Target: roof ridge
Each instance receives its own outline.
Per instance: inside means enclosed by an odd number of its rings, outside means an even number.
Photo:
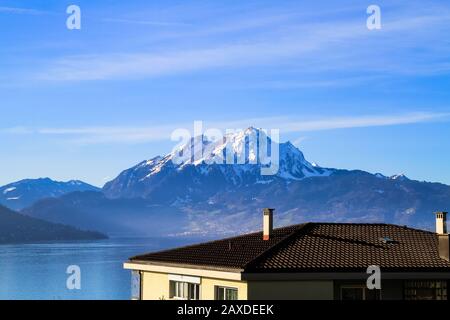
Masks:
[[[307,223],[295,225],[299,227],[283,238],[257,256],[243,266],[244,271],[254,263],[266,256],[271,251],[276,249],[276,248],[290,239],[295,235],[297,235],[300,231],[304,231],[307,227],[311,228],[317,224],[309,222]]]
[[[318,225],[348,225],[369,226],[387,226],[396,227],[404,229],[406,228],[407,229],[416,231],[431,234],[435,234],[435,232],[431,230],[428,230],[420,229],[417,227],[410,226],[406,225],[401,225],[393,223],[379,222],[322,222],[312,221],[308,223],[312,223]]]
[[[382,222],[331,222],[323,221],[325,222],[317,221],[312,221],[309,223],[313,223],[319,225],[366,225],[371,226],[375,225],[386,226],[393,226],[404,227],[403,225],[399,225],[390,223]]]

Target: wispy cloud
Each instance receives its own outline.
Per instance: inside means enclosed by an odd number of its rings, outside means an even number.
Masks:
[[[133,19],[113,18],[105,18],[101,20],[105,22],[122,23],[127,24],[146,25],[160,27],[185,27],[190,25],[192,24],[180,22],[159,21],[153,20],[137,20]]]
[[[287,132],[299,132],[316,131],[338,129],[387,126],[400,125],[429,122],[448,119],[449,119],[450,113],[439,113],[420,112],[416,113],[412,113],[397,115],[376,115],[353,117],[339,117],[307,121],[292,121],[283,123],[281,128]]]
[[[326,130],[402,125],[450,120],[450,113],[417,112],[413,113],[392,115],[374,115],[339,117],[323,118],[311,120],[295,120],[291,117],[276,117],[217,122],[211,121],[205,122],[205,130],[209,128],[216,128],[224,131],[228,129],[244,129],[250,126],[254,126],[269,129],[280,129],[282,134],[293,133],[301,133]],[[119,126],[121,127],[107,126],[68,128],[39,128],[17,127],[0,130],[4,134],[31,134],[58,137],[80,145],[101,144],[135,144],[170,140],[171,133],[178,128],[190,129],[193,124],[185,123],[178,124],[135,127]]]
[[[233,67],[243,67],[274,64],[281,64],[292,58],[298,59],[318,51],[329,45],[330,41],[342,41],[360,36],[367,31],[360,26],[352,24],[331,27],[324,25],[316,25],[306,29],[300,28],[289,34],[279,34],[274,37],[251,41],[245,41],[209,46],[204,46],[192,49],[167,50],[162,53],[146,53],[91,55],[82,55],[65,57],[54,62],[46,72],[38,75],[39,79],[55,81],[76,81],[152,77],[169,75],[216,68]],[[307,36],[292,35],[296,32],[300,34],[307,34]]]
[[[10,7],[0,6],[0,13],[17,14],[36,15],[44,14],[45,12],[43,11],[34,9],[26,8]]]
[[[22,134],[30,134],[35,133],[35,131],[34,129],[22,126],[16,126],[18,127],[14,127],[8,128],[0,129],[0,133],[9,134],[19,135]]]
[[[158,126],[136,127],[125,127],[99,126],[97,127],[65,128],[39,128],[33,130],[35,134],[65,137],[69,139],[72,142],[78,144],[91,144],[114,143],[129,143],[133,144],[138,143],[142,143],[154,141],[161,141],[169,139],[172,132],[176,126]]]
[[[261,88],[284,89],[300,89],[319,88],[342,87],[346,87],[364,84],[377,82],[388,77],[381,75],[374,75],[369,74],[362,76],[354,76],[340,77],[324,79],[313,79],[307,78],[299,80],[282,80],[262,81],[258,83],[252,84],[247,84],[246,87],[255,88]]]
[[[437,43],[431,49],[427,44],[431,33],[435,39],[448,30],[449,11],[436,11],[413,15],[409,12],[401,14],[393,20],[383,19],[383,30],[372,33],[366,29],[363,14],[361,19],[332,19],[326,22],[305,22],[291,21],[288,14],[281,15],[275,20],[264,16],[256,18],[250,22],[242,21],[227,22],[222,25],[201,25],[200,35],[205,37],[200,41],[184,46],[175,41],[170,42],[171,33],[165,46],[156,48],[151,51],[139,50],[130,53],[80,54],[58,58],[48,64],[46,69],[38,73],[36,77],[40,80],[61,81],[84,81],[156,77],[221,68],[231,68],[255,66],[288,66],[299,73],[317,73],[333,71],[360,71],[384,74],[407,74],[449,72],[448,65],[444,59],[450,52],[450,46],[444,42]],[[165,26],[175,26],[179,23],[150,20],[112,19],[108,21]],[[239,32],[256,26],[266,26],[274,23],[274,28],[266,27],[257,32],[239,34]],[[195,31],[190,35],[180,28],[184,43],[192,37],[197,40]],[[424,48],[418,55],[411,51],[412,47]],[[431,55],[424,65],[424,56],[427,52]],[[326,83],[318,82],[318,86],[326,86]],[[302,81],[297,81],[297,86],[303,86]]]

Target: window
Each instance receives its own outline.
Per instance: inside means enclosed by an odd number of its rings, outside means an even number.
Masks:
[[[225,287],[216,286],[215,288],[216,294],[216,300],[238,300],[238,289]]]
[[[170,281],[170,298],[172,299],[185,300],[199,300],[199,285],[194,283],[183,282],[177,281]]]
[[[366,286],[362,285],[344,285],[346,286],[341,286],[341,300],[380,300],[380,290],[369,290]]]
[[[131,286],[131,299],[134,300],[141,300],[141,272],[139,271],[132,271]]]
[[[415,280],[411,281],[406,281],[404,286],[405,292],[404,292],[406,300],[447,300],[447,281]]]

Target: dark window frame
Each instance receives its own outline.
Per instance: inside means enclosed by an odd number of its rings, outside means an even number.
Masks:
[[[423,280],[405,280],[403,283],[403,294],[404,300],[448,300],[448,280],[433,280],[425,279]]]
[[[224,295],[224,299],[221,299],[221,301],[237,301],[239,298],[239,289],[235,287],[230,287],[218,285],[216,285],[215,288],[215,300],[219,300],[219,290],[224,290],[223,297]],[[227,295],[227,291],[235,291],[235,295],[236,299],[226,299]]]
[[[362,292],[362,300],[382,300],[382,291],[377,289],[371,290],[367,289],[367,284],[360,281],[334,281],[335,293],[335,299],[339,300],[343,300],[343,294],[342,289],[360,289]]]

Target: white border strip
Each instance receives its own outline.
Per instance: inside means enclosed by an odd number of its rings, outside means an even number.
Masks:
[[[171,274],[176,276],[176,274],[181,275],[197,277],[214,278],[218,279],[242,281],[242,275],[241,271],[232,272],[230,271],[219,271],[213,270],[197,269],[185,267],[165,266],[159,265],[141,264],[128,262],[123,264],[125,269],[151,272]]]

